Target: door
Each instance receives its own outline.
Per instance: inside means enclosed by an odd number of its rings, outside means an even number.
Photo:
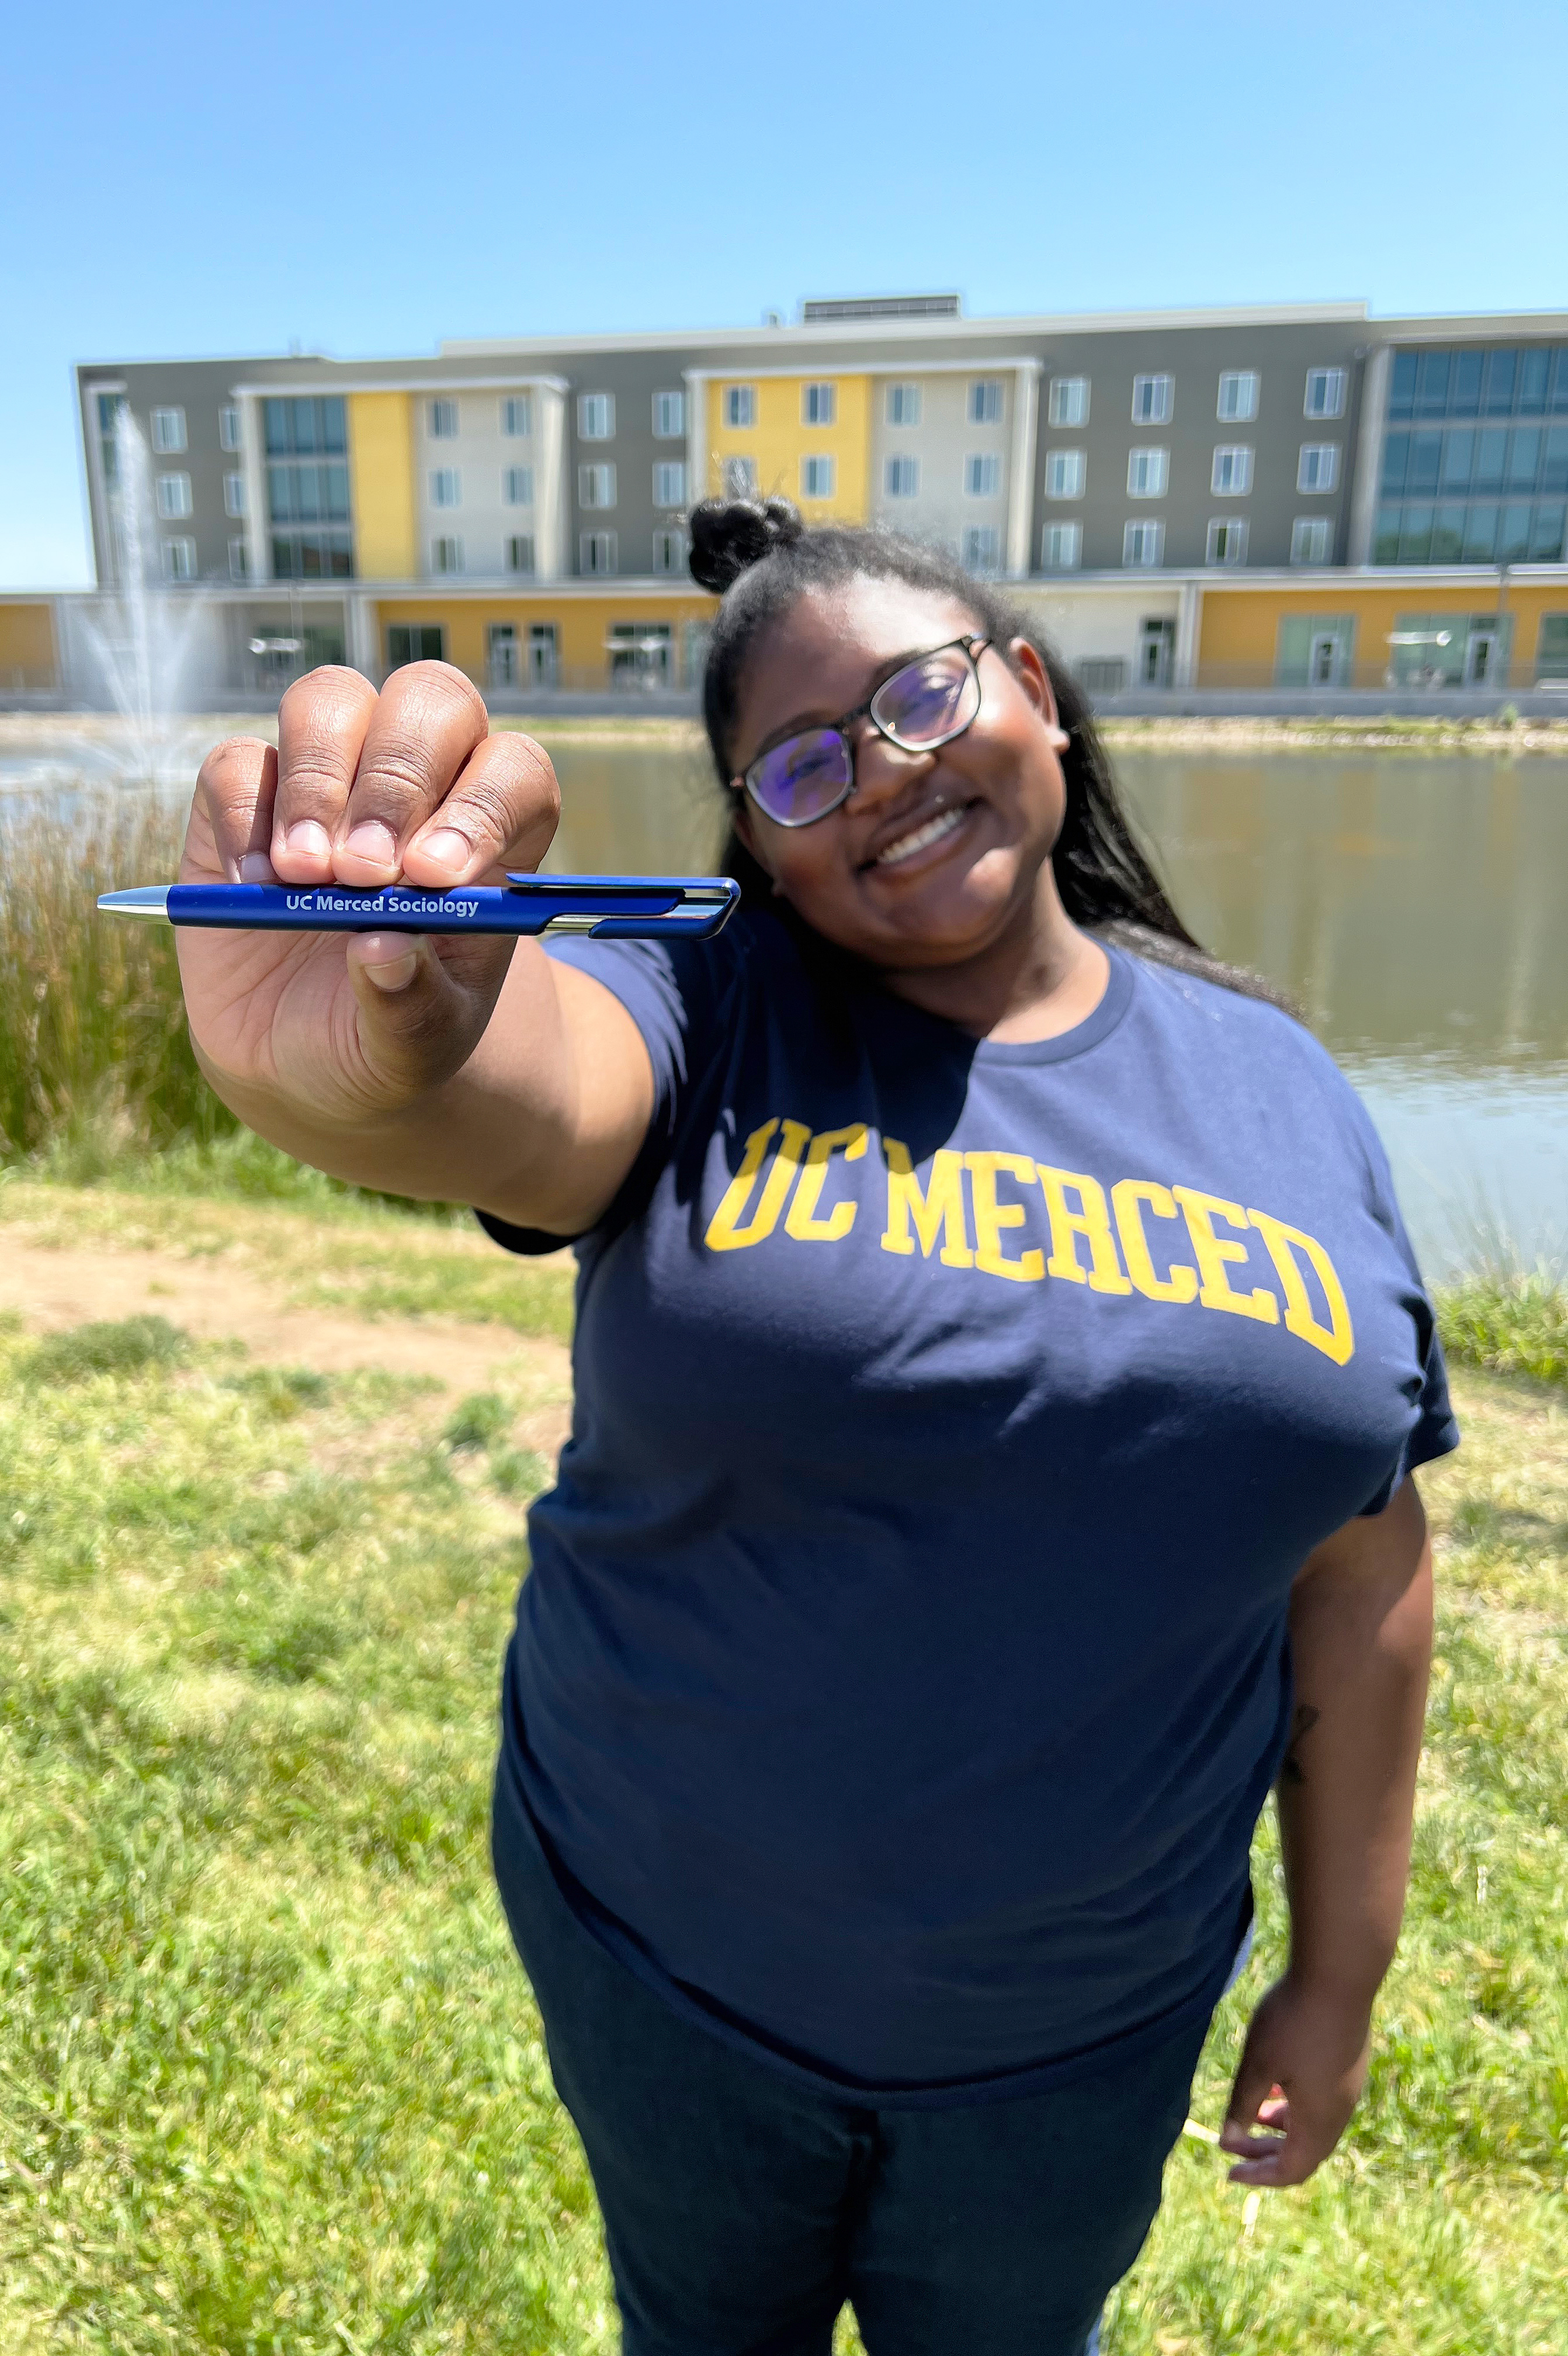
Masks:
[[[1145,686],[1168,687],[1172,678],[1176,627],[1174,617],[1147,617],[1142,623],[1140,628],[1138,667],[1138,683]]]
[[[387,668],[389,671],[418,660],[444,660],[444,631],[439,625],[389,624],[387,629]]]
[[[510,623],[494,623],[487,626],[487,664],[488,680],[491,687],[500,689],[515,687],[518,681],[518,648],[516,626]]]
[[[1341,674],[1339,639],[1334,632],[1318,632],[1310,640],[1308,660],[1308,684],[1312,686],[1328,686],[1340,683]]]
[[[1494,628],[1471,629],[1467,638],[1465,656],[1464,680],[1467,685],[1482,686],[1496,684],[1499,669],[1499,632]]]
[[[528,647],[528,682],[530,687],[550,689],[556,685],[558,675],[557,636],[555,624],[545,623],[529,625]]]

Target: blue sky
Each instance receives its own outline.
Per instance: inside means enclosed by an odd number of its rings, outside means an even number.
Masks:
[[[1377,311],[1568,306],[1563,91],[1568,86],[1568,6],[1324,0],[1309,11],[1201,1],[987,11],[965,1],[648,6],[336,5],[199,7],[179,0],[37,7],[9,17],[0,87],[0,586],[70,584],[89,578],[69,368],[78,359],[317,348],[344,356],[429,349],[443,337],[749,323],[808,294],[957,287],[973,314],[1365,296]]]

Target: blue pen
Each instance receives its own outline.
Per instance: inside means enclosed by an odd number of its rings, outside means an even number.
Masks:
[[[515,874],[502,886],[470,885],[432,892],[403,884],[367,890],[336,884],[307,888],[251,884],[153,885],[103,894],[96,904],[102,912],[199,927],[318,933],[386,931],[453,935],[464,933],[527,936],[573,934],[606,938],[712,937],[721,929],[740,900],[740,885],[731,878]]]

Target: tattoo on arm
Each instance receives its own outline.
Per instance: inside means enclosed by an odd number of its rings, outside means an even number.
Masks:
[[[1311,1705],[1300,1704],[1296,1708],[1289,1740],[1280,1772],[1280,1781],[1296,1787],[1305,1784],[1306,1777],[1297,1753],[1299,1747],[1319,1719],[1320,1712]]]

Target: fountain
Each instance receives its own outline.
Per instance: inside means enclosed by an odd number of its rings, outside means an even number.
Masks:
[[[114,480],[109,499],[118,588],[92,611],[75,617],[88,671],[99,687],[102,702],[119,717],[119,728],[91,744],[96,764],[106,771],[105,783],[188,784],[197,732],[181,723],[210,667],[210,643],[216,618],[215,602],[197,587],[174,593],[164,584],[149,448],[127,406],[119,408],[113,432]]]

